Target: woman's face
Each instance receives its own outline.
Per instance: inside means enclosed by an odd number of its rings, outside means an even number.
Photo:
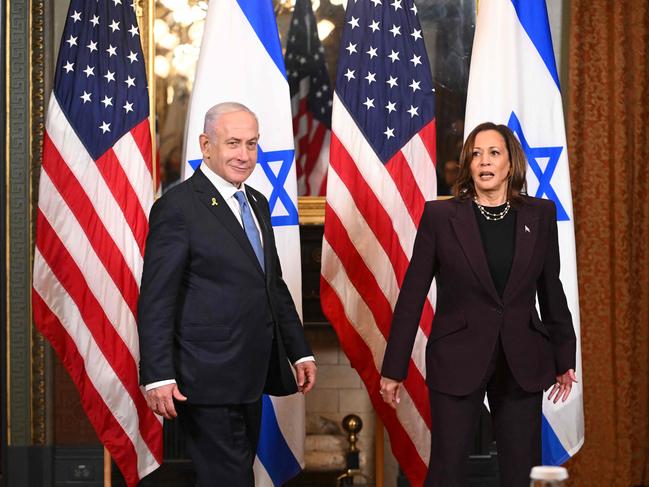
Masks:
[[[477,192],[492,193],[505,192],[507,188],[507,182],[510,171],[511,165],[506,147],[505,141],[501,134],[494,130],[487,130],[478,133],[475,139],[470,168],[472,178]]]

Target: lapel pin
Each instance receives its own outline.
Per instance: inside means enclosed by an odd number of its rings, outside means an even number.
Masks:
[[[525,232],[530,233],[531,233],[530,229],[526,224],[524,227]]]
[[[214,206],[218,206],[218,203],[215,197],[212,197],[211,201],[211,205]]]

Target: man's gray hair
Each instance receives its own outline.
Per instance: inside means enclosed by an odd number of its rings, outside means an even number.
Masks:
[[[209,128],[215,124],[219,117],[225,114],[242,111],[252,114],[257,122],[258,122],[256,114],[246,106],[241,103],[229,101],[230,102],[223,102],[213,106],[206,113],[204,119],[204,126],[203,130],[206,135],[208,132]]]

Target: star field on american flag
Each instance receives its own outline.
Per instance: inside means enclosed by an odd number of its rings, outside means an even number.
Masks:
[[[129,130],[148,116],[149,112],[146,77],[143,56],[140,45],[140,36],[133,4],[126,4],[126,0],[71,0],[69,17],[65,27],[56,69],[54,91],[63,112],[90,154],[96,160]]]
[[[430,67],[428,63],[420,25],[416,15],[416,7],[412,0],[368,0],[356,1],[347,7],[346,26],[342,37],[336,89],[341,99],[381,160],[385,163],[419,131],[434,118],[434,91]]]

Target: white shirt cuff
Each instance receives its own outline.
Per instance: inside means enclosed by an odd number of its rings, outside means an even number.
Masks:
[[[293,365],[297,365],[304,362],[311,361],[315,362],[315,360],[314,356],[307,356],[297,360]]]
[[[170,384],[174,384],[176,383],[175,379],[167,379],[169,380],[156,381],[156,382],[145,385],[145,391],[149,391],[156,388],[166,385]]]

